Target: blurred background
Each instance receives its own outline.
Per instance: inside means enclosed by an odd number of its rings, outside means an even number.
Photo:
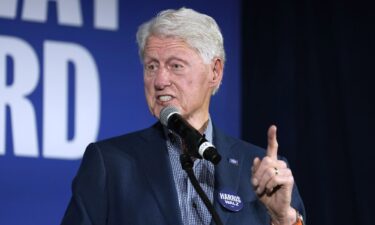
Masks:
[[[229,134],[266,148],[266,130],[272,123],[278,126],[279,153],[288,159],[306,207],[308,224],[375,224],[373,213],[374,167],[374,99],[372,78],[375,74],[375,23],[374,4],[363,1],[330,1],[222,0],[215,1],[181,0],[146,1],[94,0],[49,1],[45,0],[0,0],[0,224],[9,225],[23,224],[38,225],[59,224],[70,198],[70,187],[84,151],[88,143],[151,126],[156,121],[148,111],[143,92],[142,67],[138,56],[135,35],[138,26],[161,10],[185,6],[207,14],[216,19],[223,33],[227,57],[223,83],[219,92],[213,97],[210,112],[217,127]]]

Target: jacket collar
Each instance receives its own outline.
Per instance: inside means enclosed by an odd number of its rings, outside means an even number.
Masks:
[[[141,135],[144,141],[140,143],[139,150],[139,158],[142,163],[141,167],[145,172],[148,183],[151,188],[163,214],[168,224],[173,225],[182,225],[180,210],[178,203],[178,199],[168,154],[165,137],[163,133],[162,124],[157,123],[150,128],[145,130]]]
[[[237,212],[232,212],[226,209],[219,203],[218,198],[219,192],[224,189],[229,189],[235,193],[239,195],[239,184],[241,183],[241,179],[249,179],[250,182],[251,177],[241,177],[241,171],[251,170],[251,168],[244,168],[250,165],[250,163],[243,160],[251,160],[250,158],[244,157],[243,150],[240,144],[240,140],[230,137],[226,135],[219,130],[214,127],[214,142],[218,151],[222,158],[219,164],[215,168],[215,178],[214,201],[214,206],[220,217],[223,223],[226,224],[228,217],[232,214]],[[246,200],[249,201],[253,201],[257,199],[253,191],[251,190],[247,190],[250,195]],[[244,197],[246,196],[240,196],[242,200],[245,200]],[[214,224],[212,220],[212,224]]]

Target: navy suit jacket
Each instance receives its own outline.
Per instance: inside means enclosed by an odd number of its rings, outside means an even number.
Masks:
[[[79,170],[73,182],[72,189],[72,197],[61,225],[152,225],[157,224],[182,225],[178,200],[167,150],[166,141],[161,123],[157,123],[151,128],[91,144],[87,147]],[[261,157],[265,156],[265,150],[240,140],[225,135],[214,128],[214,143],[223,160],[215,168],[214,205],[224,225],[233,225],[270,224],[270,218],[264,206],[257,198],[251,184],[251,167],[254,157]],[[231,212],[222,207],[217,199],[218,192],[223,188],[228,188],[233,190],[240,196],[244,206],[239,212]],[[292,198],[292,206],[304,215],[304,207],[296,187],[294,187]],[[228,159],[238,159],[238,164],[229,162]]]

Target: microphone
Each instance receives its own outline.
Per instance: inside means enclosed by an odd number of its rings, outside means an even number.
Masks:
[[[221,158],[216,149],[214,145],[207,140],[204,135],[201,134],[184,119],[177,108],[173,106],[167,106],[161,110],[160,115],[160,122],[165,126],[171,130],[176,133],[184,140],[188,150],[189,155],[198,158],[203,158],[211,162],[216,165],[220,162]]]

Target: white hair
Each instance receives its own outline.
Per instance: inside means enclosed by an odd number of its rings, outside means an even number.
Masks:
[[[144,56],[144,50],[147,39],[150,36],[173,37],[180,38],[199,53],[206,64],[209,64],[215,58],[219,58],[224,66],[225,60],[225,53],[222,34],[219,27],[213,18],[209,16],[184,7],[177,10],[170,9],[162,11],[155,17],[149,21],[142,24],[138,29],[136,36],[139,50],[139,54],[142,60]],[[213,94],[216,93],[220,85],[219,85],[214,89]]]

